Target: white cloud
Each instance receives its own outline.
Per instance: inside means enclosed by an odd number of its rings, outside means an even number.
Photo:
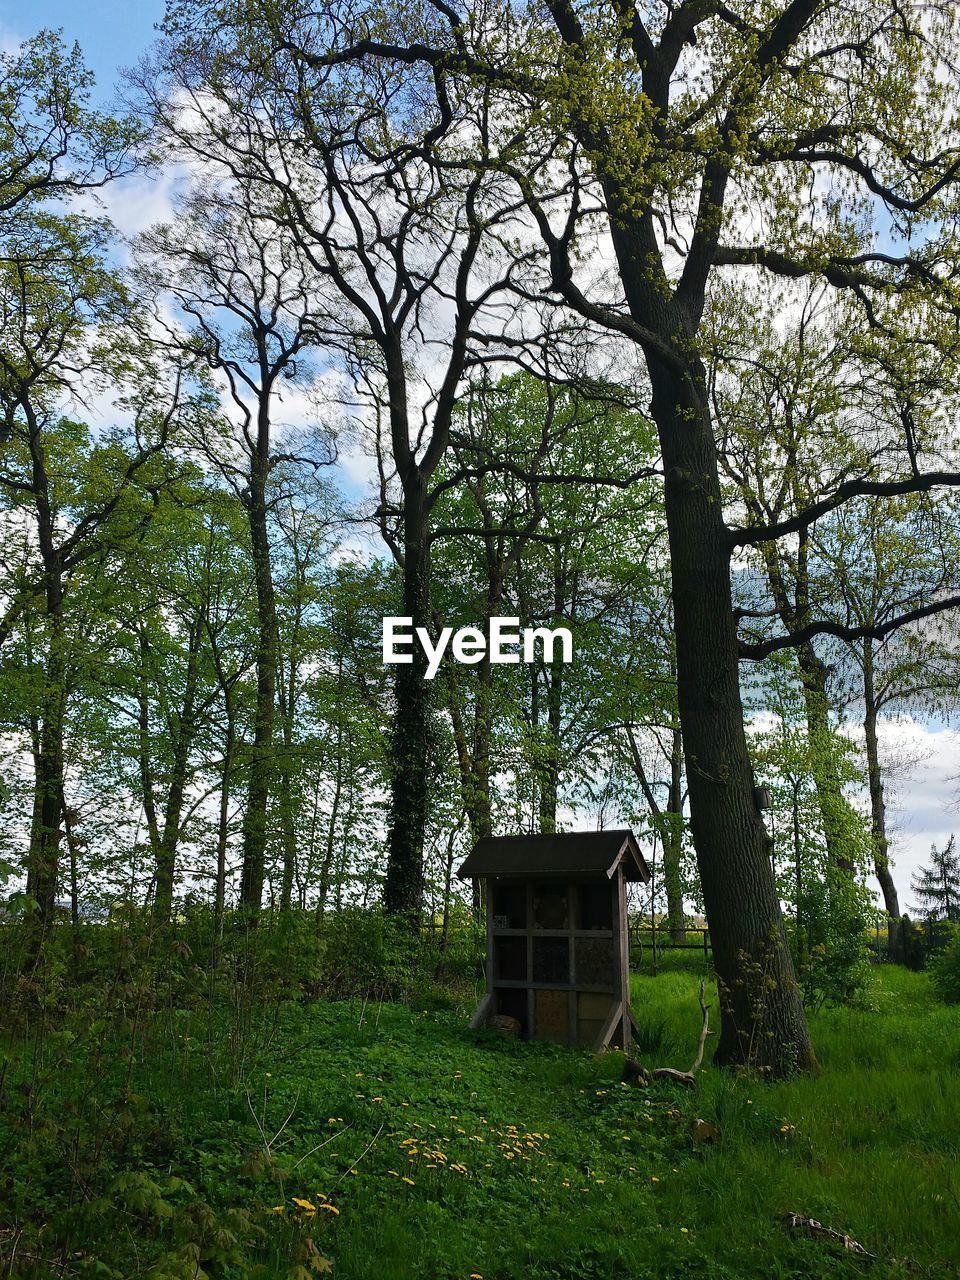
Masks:
[[[950,727],[930,725],[908,717],[880,721],[878,731],[883,761],[907,756],[915,762],[905,776],[892,778],[886,784],[889,821],[892,835],[891,853],[892,869],[902,908],[913,915],[915,904],[910,888],[911,877],[928,859],[931,842],[941,847],[954,831],[960,832],[960,817],[956,809],[960,771],[960,734]],[[871,876],[871,887],[878,888]]]

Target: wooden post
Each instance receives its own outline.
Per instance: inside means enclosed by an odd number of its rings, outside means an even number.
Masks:
[[[626,881],[622,864],[616,870],[617,889],[616,902],[618,910],[614,919],[614,931],[621,939],[620,948],[621,1047],[625,1053],[629,1052],[631,1037],[631,1021],[629,1015],[630,996],[629,959],[629,933],[627,917],[626,892]]]
[[[533,883],[529,881],[525,885],[526,923],[527,984],[526,993],[527,1017],[526,1039],[533,1039],[535,1034],[535,993],[532,985],[533,981],[533,949],[534,927],[533,911],[534,889]]]

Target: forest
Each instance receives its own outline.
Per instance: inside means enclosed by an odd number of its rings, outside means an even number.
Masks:
[[[960,16],[948,0],[447,0],[171,0],[136,61],[105,87],[42,0],[32,30],[0,46],[0,1276],[396,1280],[732,1280],[960,1275],[960,854],[951,831],[960,798]],[[922,822],[931,767],[951,790],[920,856],[899,818]]]

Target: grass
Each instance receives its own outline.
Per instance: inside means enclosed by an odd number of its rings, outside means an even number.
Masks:
[[[721,1129],[719,1143],[701,1158],[683,1161],[669,1191],[679,1214],[695,1221],[700,1243],[718,1259],[739,1265],[742,1275],[789,1275],[793,1250],[769,1225],[786,1209],[802,1213],[855,1238],[880,1259],[870,1274],[958,1274],[960,1259],[960,1011],[936,1002],[927,976],[890,966],[877,971],[874,1010],[826,1009],[811,1016],[811,1029],[823,1073],[774,1085],[760,1085],[708,1067],[698,1088],[700,1115]],[[687,1066],[696,1023],[692,976],[671,972],[656,978],[634,978],[634,1000],[651,1039],[660,1030],[665,1057]],[[821,1246],[805,1242],[809,1274],[834,1274]]]
[[[538,1280],[730,1278],[957,1276],[960,1265],[960,1012],[936,1003],[926,976],[886,967],[878,973],[876,1011],[824,1010],[811,1019],[822,1075],[770,1086],[708,1067],[695,1094],[679,1088],[620,1085],[622,1057],[509,1041],[467,1030],[463,1011],[345,1002],[288,1003],[241,1080],[230,1081],[222,1060],[214,1074],[193,1013],[180,1015],[177,1032],[145,1051],[93,1052],[93,1040],[68,1035],[40,1073],[30,1054],[11,1055],[1,1097],[7,1133],[0,1154],[0,1276],[283,1277],[298,1280],[327,1271],[342,1280]],[[634,976],[633,1000],[641,1025],[637,1053],[648,1065],[689,1066],[699,1029],[696,964],[687,956],[655,977]],[[880,1259],[871,1266],[828,1244],[789,1234],[777,1218],[789,1208],[854,1237]],[[719,1127],[718,1141],[697,1147],[689,1131],[695,1117]]]

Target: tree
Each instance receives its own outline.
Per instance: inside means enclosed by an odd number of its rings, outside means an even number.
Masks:
[[[60,198],[97,188],[133,168],[133,146],[141,135],[133,120],[122,120],[89,110],[88,104],[93,77],[84,64],[78,45],[67,50],[58,34],[44,30],[13,51],[0,53],[0,230],[5,230],[26,207],[45,198]]]
[[[613,667],[632,669],[637,691],[650,688],[647,672],[632,643],[645,632],[638,600],[659,573],[652,548],[657,548],[659,508],[650,486],[639,483],[652,472],[650,425],[631,405],[625,389],[559,375],[547,381],[524,373],[472,384],[458,411],[451,451],[439,477],[446,488],[433,533],[439,582],[434,601],[439,622],[468,622],[487,634],[494,615],[519,616],[523,625],[570,628],[578,661],[571,667],[546,661],[542,649],[524,671],[495,667],[485,658],[471,667],[447,663],[442,690],[451,720],[465,808],[474,840],[493,832],[497,811],[492,776],[510,774],[528,809],[524,824],[545,831],[556,829],[560,799],[577,805],[590,791],[590,774],[599,767],[610,716],[621,716],[599,675]]]
[[[16,228],[5,236],[5,255],[0,267],[0,406],[7,430],[0,451],[0,493],[32,522],[39,564],[8,605],[0,626],[0,641],[37,598],[43,601],[44,665],[34,753],[36,770],[34,817],[28,865],[28,890],[38,902],[39,938],[52,917],[58,882],[64,776],[64,726],[69,685],[69,640],[65,598],[77,569],[112,542],[135,536],[150,521],[165,476],[160,462],[172,429],[188,408],[179,370],[154,366],[134,326],[124,333],[123,317],[132,317],[126,292],[104,260],[105,228],[80,217],[21,212]],[[64,403],[83,378],[99,375],[129,381],[126,406],[133,423],[91,443],[84,428],[64,415]],[[118,342],[95,342],[96,328],[108,323],[123,333]],[[132,379],[127,372],[131,343],[141,354],[141,368]]]
[[[454,411],[469,369],[493,359],[499,347],[523,347],[528,335],[517,327],[510,297],[514,277],[531,252],[543,255],[519,218],[523,203],[510,181],[484,159],[502,125],[489,94],[455,102],[438,83],[438,102],[409,83],[409,73],[358,64],[337,66],[315,57],[337,26],[337,17],[293,8],[288,15],[297,39],[275,38],[270,23],[287,23],[280,11],[242,13],[200,1],[169,9],[156,68],[141,80],[166,143],[255,183],[281,234],[292,235],[313,278],[312,312],[323,314],[321,343],[335,353],[375,431],[382,477],[381,532],[403,571],[403,612],[417,628],[431,626],[430,522],[442,489],[433,479],[448,447]],[[415,645],[411,664],[398,664],[395,672],[390,823],[385,898],[388,911],[417,920],[423,896],[423,843],[427,820],[433,702],[424,653]],[[477,163],[461,164],[464,154],[477,155]]]
[[[956,847],[955,837],[951,835],[943,849],[938,850],[934,843],[931,848],[928,866],[920,869],[913,877],[911,887],[920,902],[922,911],[928,922],[946,921],[960,924],[960,851]]]
[[[144,282],[152,280],[158,296],[168,291],[190,329],[169,335],[172,345],[197,356],[226,381],[230,404],[238,429],[235,435],[206,436],[199,443],[218,465],[245,507],[255,575],[258,623],[256,712],[244,820],[241,902],[255,916],[261,907],[268,836],[268,805],[276,774],[274,731],[279,653],[279,632],[269,530],[269,512],[279,496],[271,479],[280,463],[295,461],[299,455],[277,441],[276,412],[284,382],[308,381],[304,360],[309,344],[317,339],[317,324],[305,275],[289,236],[283,236],[258,202],[258,193],[248,183],[194,190],[182,203],[176,225],[158,226],[142,238]],[[300,460],[329,465],[335,455],[330,437],[320,432],[319,448]]]
[[[955,644],[949,619],[933,618],[875,639],[868,629],[879,627],[889,618],[949,592],[955,579],[956,549],[956,503],[931,504],[925,495],[910,495],[885,504],[864,500],[839,513],[819,538],[819,552],[835,603],[824,602],[824,611],[869,631],[846,646],[849,662],[837,664],[837,679],[850,700],[861,704],[871,809],[874,866],[888,916],[888,949],[893,956],[900,955],[899,897],[891,874],[885,791],[878,730],[881,714],[918,707],[928,714],[946,715],[956,704],[957,688]]]
[[[387,15],[374,27],[363,8],[344,6],[331,48],[301,50],[313,65],[338,65],[349,59],[429,67],[449,97],[451,78],[465,94],[477,80],[500,87],[506,103],[524,118],[531,151],[568,139],[568,212],[558,217],[526,155],[501,154],[497,160],[521,189],[550,254],[553,290],[591,323],[631,338],[645,355],[665,472],[665,501],[671,553],[680,714],[689,782],[691,822],[723,999],[718,1062],[752,1061],[776,1074],[816,1065],[785,937],[743,726],[738,664],[830,632],[854,639],[859,632],[819,618],[760,643],[739,643],[731,593],[731,558],[742,548],[794,535],[857,495],[891,496],[958,482],[960,475],[940,466],[937,440],[911,438],[788,519],[733,529],[725,522],[714,426],[699,338],[709,288],[727,270],[768,279],[815,279],[858,300],[863,322],[896,352],[918,343],[938,344],[946,361],[954,351],[947,324],[955,306],[952,228],[956,206],[957,126],[949,104],[956,76],[951,7],[937,3],[916,12],[873,0],[852,9],[836,0],[788,0],[733,10],[712,0],[581,5],[572,0],[551,0],[530,14],[501,6],[462,13],[445,5],[425,16]],[[582,249],[598,202],[605,213],[616,270],[614,291],[584,269]],[[286,7],[273,46],[288,48],[299,36]],[[874,629],[876,639],[916,616],[916,609]],[[763,997],[751,988],[750,973],[762,973]],[[930,614],[957,601],[941,599],[924,606]],[[891,251],[876,248],[876,234],[886,234]]]

